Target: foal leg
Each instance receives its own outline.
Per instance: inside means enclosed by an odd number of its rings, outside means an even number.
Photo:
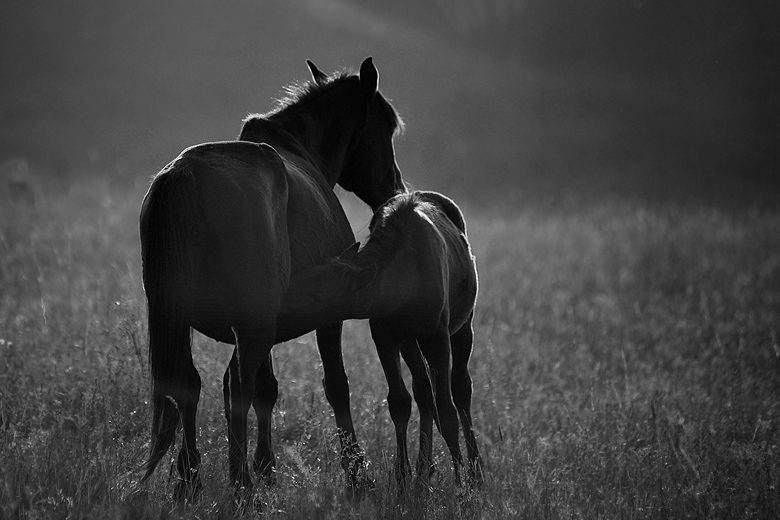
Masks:
[[[326,397],[334,412],[339,436],[341,451],[341,464],[346,473],[350,485],[359,485],[358,478],[364,466],[364,455],[358,444],[351,415],[348,379],[343,364],[341,344],[341,337],[342,325],[340,324],[316,330],[317,344],[323,365],[324,376],[323,381]]]
[[[263,479],[267,485],[273,485],[274,479],[275,457],[272,450],[271,441],[271,429],[272,411],[278,396],[278,383],[273,371],[272,357],[270,354],[261,366],[256,377],[253,403],[258,423],[258,436],[253,468],[256,474]]]
[[[232,327],[236,340],[236,350],[228,368],[225,384],[229,397],[226,410],[226,416],[228,424],[230,480],[240,490],[250,490],[252,485],[247,463],[247,417],[255,392],[255,383],[260,367],[269,356],[275,338],[275,323],[263,328],[246,328]]]
[[[452,361],[452,379],[451,384],[454,403],[458,411],[463,429],[469,463],[469,477],[473,483],[480,484],[483,480],[482,463],[478,449],[471,416],[472,381],[468,369],[468,363],[473,344],[472,312],[466,323],[456,332],[451,337]]]
[[[435,407],[431,385],[426,366],[419,346],[416,340],[406,340],[401,345],[401,353],[405,362],[411,371],[414,396],[420,415],[419,450],[416,469],[417,477],[426,480],[434,473],[434,467],[432,461],[432,435]]]
[[[184,371],[183,384],[172,393],[171,397],[175,402],[179,412],[183,427],[183,442],[177,458],[177,469],[181,479],[174,488],[174,498],[178,501],[192,500],[203,487],[199,476],[200,460],[200,454],[196,447],[196,416],[201,386],[201,380],[190,355],[187,360],[182,360]]]
[[[439,419],[439,428],[449,449],[453,461],[456,480],[459,481],[459,469],[462,462],[459,445],[459,432],[458,415],[452,400],[450,380],[450,337],[446,327],[441,327],[434,335],[423,339],[419,341],[422,352],[429,365],[435,393],[436,412]]]
[[[407,434],[408,424],[411,414],[412,399],[405,385],[401,372],[398,342],[384,335],[375,333],[372,328],[372,335],[388,385],[388,392],[387,401],[391,417],[394,424],[397,444],[397,453],[395,463],[395,470],[397,482],[400,490],[404,489],[407,476],[409,474],[410,466],[408,454]]]

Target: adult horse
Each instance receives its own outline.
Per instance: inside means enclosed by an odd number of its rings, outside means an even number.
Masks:
[[[174,495],[184,499],[201,488],[195,422],[201,383],[191,355],[191,327],[218,341],[237,345],[224,377],[225,413],[228,425],[230,478],[239,489],[252,487],[247,460],[247,414],[253,406],[258,418],[258,437],[253,470],[270,481],[276,460],[271,448],[271,415],[278,389],[270,355],[272,346],[314,328],[296,321],[294,327],[277,326],[277,314],[287,290],[290,273],[337,254],[355,240],[333,188],[337,182],[375,209],[404,187],[391,143],[402,122],[378,89],[378,73],[369,56],[361,65],[359,75],[343,74],[329,77],[307,61],[314,81],[293,90],[274,112],[247,117],[238,141],[205,144],[186,149],[154,178],[139,213],[144,286],[148,300],[149,342],[153,412],[150,454],[143,479],[147,480],[175,440],[177,425],[183,423],[183,441],[176,461],[180,479]],[[348,383],[341,357],[341,323],[336,321],[317,327],[317,342],[323,364],[326,396],[334,411],[341,442],[341,463],[353,483],[362,460],[350,413]]]

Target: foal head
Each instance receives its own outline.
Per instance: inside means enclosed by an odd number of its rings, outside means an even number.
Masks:
[[[314,324],[338,321],[352,317],[360,299],[359,292],[366,288],[377,276],[377,266],[373,264],[363,266],[355,260],[360,244],[356,242],[336,258],[332,258],[322,264],[307,267],[293,273],[290,279],[288,290],[280,314],[280,321],[286,320],[292,323],[305,323],[309,329]]]

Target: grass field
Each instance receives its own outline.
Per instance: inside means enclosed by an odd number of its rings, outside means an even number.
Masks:
[[[274,441],[279,460],[279,486],[256,491],[253,502],[237,512],[227,483],[225,426],[222,413],[221,376],[231,351],[225,346],[197,336],[193,347],[205,383],[198,419],[206,489],[200,502],[184,510],[170,510],[171,480],[164,466],[146,489],[134,487],[147,449],[149,416],[144,313],[136,229],[137,209],[144,187],[87,178],[65,187],[67,193],[41,187],[34,207],[2,205],[0,284],[0,518],[100,518],[231,517],[238,512],[295,518],[695,518],[776,517],[780,512],[780,233],[780,217],[776,213],[726,212],[608,201],[563,208],[528,207],[502,216],[465,208],[481,278],[472,369],[475,420],[487,468],[486,483],[481,491],[458,492],[442,439],[435,437],[437,468],[430,490],[397,501],[391,474],[394,442],[381,371],[364,322],[349,323],[345,329],[345,361],[351,380],[353,414],[377,487],[362,498],[350,496],[338,463],[334,424],[320,384],[321,367],[310,335],[274,349],[282,393],[274,416]]]
[[[780,231],[777,72],[777,9],[770,1],[735,10],[727,1],[668,3],[601,0],[587,5],[565,0],[393,2],[233,0],[228,7],[213,1],[108,3],[40,0],[10,3],[0,19],[0,370],[0,518],[229,518],[239,515],[283,518],[780,518]],[[188,145],[234,138],[246,113],[270,109],[286,84],[307,79],[306,57],[326,71],[356,66],[370,54],[380,70],[380,85],[408,125],[395,147],[405,179],[418,188],[445,191],[463,206],[481,277],[473,353],[474,415],[487,478],[481,491],[457,490],[444,443],[435,435],[436,472],[429,488],[398,499],[390,471],[396,448],[382,373],[365,322],[345,324],[344,349],[356,429],[377,487],[359,498],[348,492],[338,460],[335,424],[320,382],[322,369],[311,334],[273,351],[281,395],[274,414],[274,444],[279,464],[278,487],[257,489],[250,503],[235,505],[227,479],[227,446],[220,379],[232,351],[201,336],[194,337],[194,353],[204,382],[198,421],[205,489],[199,503],[175,510],[167,460],[148,487],[137,487],[150,436],[145,305],[141,284],[137,215],[150,176]],[[368,210],[348,204],[356,231],[364,235]]]

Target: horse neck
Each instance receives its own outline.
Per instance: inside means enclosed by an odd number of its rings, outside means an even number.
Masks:
[[[290,106],[285,112],[279,114],[280,118],[287,131],[318,165],[326,180],[332,188],[337,183],[347,161],[349,150],[358,131],[359,121],[357,117],[353,116],[345,118],[348,112],[344,111],[331,113],[319,120],[301,110],[296,110]]]
[[[240,134],[238,139],[259,143],[265,142],[272,145],[284,159],[300,165],[305,172],[318,171],[317,162],[305,146],[299,132],[291,131],[293,124],[288,120],[277,120],[274,116],[268,117],[260,116],[247,121]]]

